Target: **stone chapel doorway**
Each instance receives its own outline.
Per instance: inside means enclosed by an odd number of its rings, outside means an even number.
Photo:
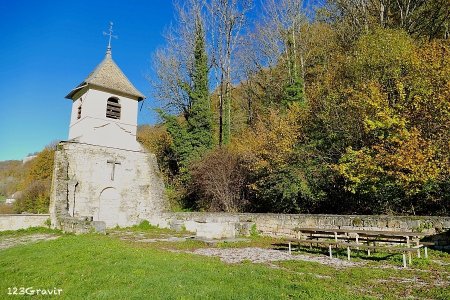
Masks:
[[[120,216],[120,209],[121,199],[119,194],[115,188],[110,187],[103,190],[100,195],[99,203],[98,220],[100,221],[104,221],[107,227],[114,227],[119,224]]]

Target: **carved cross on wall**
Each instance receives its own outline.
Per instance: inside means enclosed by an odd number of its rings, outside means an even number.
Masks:
[[[108,165],[109,164],[113,164],[112,165],[111,180],[114,181],[115,169],[116,165],[120,165],[121,163],[116,161],[115,159],[113,160],[107,160]]]

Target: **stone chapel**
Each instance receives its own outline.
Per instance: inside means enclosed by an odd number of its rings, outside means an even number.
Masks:
[[[105,57],[89,76],[80,84],[70,91],[66,98],[72,101],[72,108],[68,141],[58,143],[55,158],[50,205],[51,222],[53,227],[71,231],[86,231],[90,227],[99,228],[135,225],[150,216],[166,210],[167,204],[164,192],[164,185],[160,175],[155,155],[146,152],[136,139],[138,105],[145,97],[127,78],[112,58],[111,47],[109,42]]]

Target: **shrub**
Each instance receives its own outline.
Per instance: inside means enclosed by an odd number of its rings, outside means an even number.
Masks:
[[[14,212],[13,206],[11,205],[6,204],[2,203],[0,205],[0,214],[13,214]]]
[[[194,164],[191,169],[191,191],[199,196],[198,206],[203,209],[211,211],[239,212],[243,211],[247,204],[246,194],[247,178],[247,172],[242,166],[241,160],[239,156],[228,149],[223,148],[219,148],[210,152],[201,160]]]
[[[18,213],[24,212],[35,213],[48,213],[49,204],[50,198],[50,184],[49,180],[38,180],[31,183],[20,197],[14,204],[14,210]]]

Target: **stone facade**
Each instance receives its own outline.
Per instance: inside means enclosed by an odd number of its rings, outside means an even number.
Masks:
[[[84,232],[119,226],[129,226],[137,224],[150,215],[165,211],[167,207],[163,181],[160,175],[155,155],[143,151],[136,151],[72,142],[63,142],[58,145],[55,155],[55,159],[50,206],[51,222],[53,227],[75,232]],[[102,226],[100,222],[105,222]]]

